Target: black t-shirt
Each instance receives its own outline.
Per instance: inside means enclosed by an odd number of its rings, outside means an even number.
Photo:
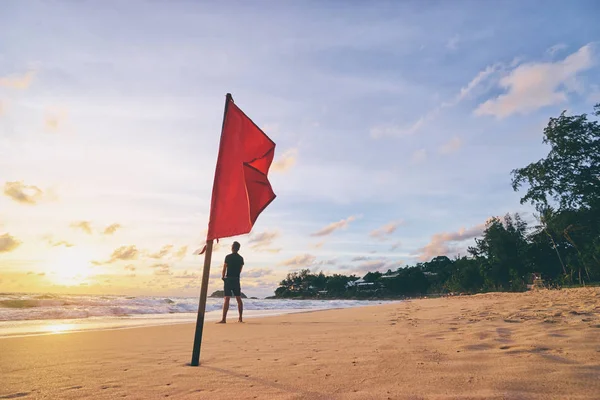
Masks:
[[[227,264],[226,276],[229,278],[239,278],[242,267],[244,264],[244,258],[237,253],[232,253],[227,255],[225,259],[225,263]]]

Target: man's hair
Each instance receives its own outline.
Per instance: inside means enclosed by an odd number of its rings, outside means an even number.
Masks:
[[[239,250],[241,246],[239,242],[235,241],[234,240],[232,247],[233,250],[235,251],[239,251]]]

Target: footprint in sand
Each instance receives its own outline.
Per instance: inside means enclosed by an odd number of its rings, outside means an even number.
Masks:
[[[23,397],[27,396],[31,393],[27,392],[20,392],[11,394],[8,395],[0,396],[0,399],[11,399]]]
[[[496,333],[498,334],[499,338],[494,339],[498,342],[505,343],[510,343],[514,341],[511,338],[512,334],[512,330],[505,328],[496,328]]]

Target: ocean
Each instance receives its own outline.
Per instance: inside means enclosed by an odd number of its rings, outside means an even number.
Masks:
[[[7,337],[62,333],[66,332],[105,329],[118,329],[134,327],[195,322],[198,308],[198,297],[131,296],[31,294],[0,293],[0,338]],[[244,299],[244,318],[253,318],[299,312],[365,306],[388,303],[391,301],[337,300]],[[223,300],[216,298],[207,298],[205,321],[215,321],[220,319]],[[237,304],[233,298],[227,320],[235,321],[237,317]]]

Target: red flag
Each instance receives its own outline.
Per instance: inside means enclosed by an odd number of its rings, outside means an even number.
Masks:
[[[214,181],[207,240],[211,240],[243,234],[250,232],[256,220],[260,214],[276,197],[272,189],[267,175],[274,157],[275,143],[249,118],[236,105],[228,93],[226,101],[225,113]]]

